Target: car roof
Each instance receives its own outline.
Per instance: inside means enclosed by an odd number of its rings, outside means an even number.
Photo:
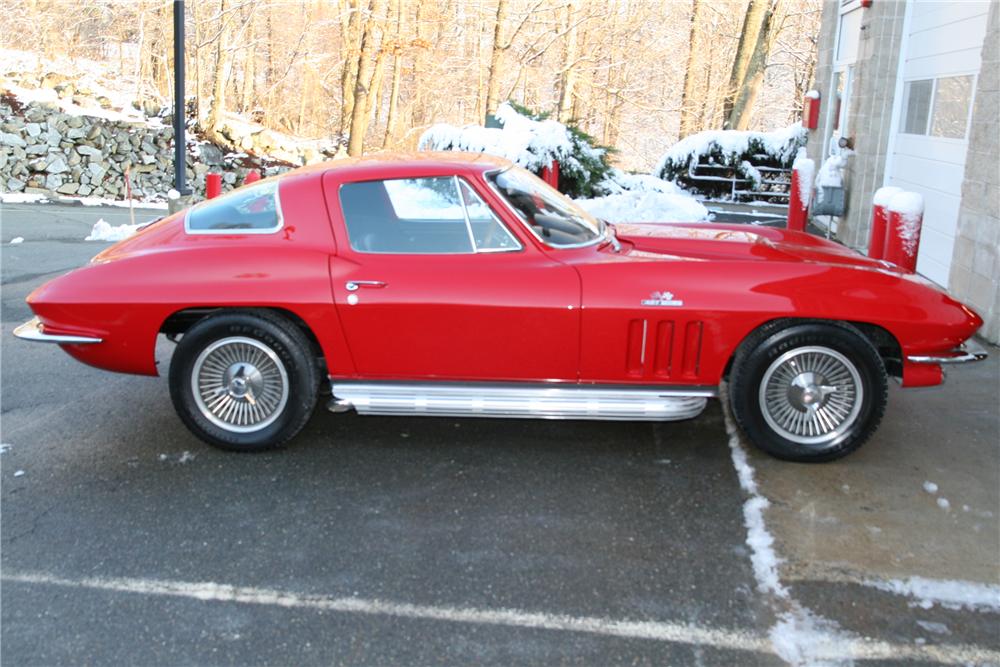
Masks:
[[[478,173],[494,169],[506,169],[514,164],[505,159],[487,154],[455,151],[434,152],[430,151],[418,152],[381,152],[359,157],[341,158],[305,166],[281,174],[278,178],[293,177],[299,175],[320,175],[329,171],[336,171],[351,176],[377,175],[383,171],[404,172],[412,168],[414,172],[426,171],[432,172]]]

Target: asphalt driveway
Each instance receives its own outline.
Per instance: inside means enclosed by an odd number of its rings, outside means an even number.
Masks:
[[[83,263],[107,244],[82,242],[97,216],[117,225],[128,221],[128,210],[42,205],[3,205],[0,231],[2,276],[0,515],[1,659],[17,665],[358,664],[550,664],[749,665],[878,663],[1000,664],[1000,593],[1000,440],[998,359],[955,372],[941,391],[892,392],[887,419],[877,438],[846,461],[816,467],[781,463],[752,452],[742,481],[733,462],[746,447],[728,435],[726,417],[717,401],[696,421],[663,424],[386,418],[318,413],[287,450],[250,456],[219,452],[192,438],[173,413],[165,379],[112,375],[76,363],[58,348],[15,341],[10,330],[31,315],[22,299],[46,279]],[[986,602],[964,605],[914,594],[914,577],[936,584],[955,582]],[[172,345],[163,339],[157,349],[161,370],[169,364]],[[769,557],[779,578],[777,590],[761,577]],[[746,527],[759,509],[763,534]]]

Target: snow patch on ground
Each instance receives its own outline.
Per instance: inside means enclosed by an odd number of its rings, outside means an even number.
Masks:
[[[815,615],[792,598],[788,589],[781,583],[778,569],[782,561],[775,550],[773,535],[768,531],[764,519],[764,512],[770,505],[769,500],[760,493],[753,468],[750,464],[737,428],[728,408],[727,387],[723,387],[720,398],[722,403],[732,459],[741,488],[750,497],[744,504],[744,520],[747,530],[747,543],[751,551],[751,563],[759,591],[773,595],[772,604],[776,607],[777,621],[768,634],[776,654],[790,664],[803,667],[846,666],[853,664],[852,655],[856,654],[859,640],[843,632],[834,622]]]
[[[769,634],[774,649],[778,656],[790,664],[798,667],[843,666],[854,665],[852,657],[856,640],[844,634],[834,622],[814,615],[806,609],[797,606],[791,611],[780,615],[778,622],[773,626]]]
[[[0,193],[0,200],[4,203],[45,203],[49,201],[48,197],[46,195],[37,193],[23,193],[25,192],[13,193],[8,192],[4,193]]]
[[[13,475],[15,478],[18,477],[25,475],[25,471],[20,469],[15,471]]]
[[[96,197],[74,197],[72,200],[84,206],[108,206],[128,208],[131,203],[127,200],[118,200]],[[137,208],[165,210],[168,208],[167,202],[144,201],[134,201],[132,205]]]
[[[886,581],[871,580],[866,583],[874,588],[915,599],[915,604],[921,608],[928,609],[936,605],[955,610],[963,608],[980,611],[1000,611],[1000,586],[967,581],[930,579],[922,577],[911,577],[906,579],[898,579]]]
[[[933,482],[929,481],[924,481],[923,485],[923,489],[928,493],[932,494],[936,494],[939,488],[937,484]]]
[[[118,242],[130,237],[143,225],[141,224],[132,225],[128,224],[112,226],[101,217],[94,225],[91,232],[84,240],[91,241]]]
[[[744,522],[747,529],[747,543],[751,551],[751,561],[758,588],[762,592],[772,594],[780,598],[789,599],[789,592],[780,582],[778,571],[781,560],[777,555],[774,548],[774,539],[765,526],[763,512],[770,504],[766,498],[759,494],[753,469],[748,462],[746,451],[742,445],[735,425],[727,418],[726,426],[733,463],[742,489],[749,497],[743,506]]]
[[[579,199],[575,202],[593,215],[611,222],[683,222],[704,221],[709,219],[709,213],[706,207],[689,195],[647,191],[648,192],[634,191],[590,199]]]
[[[2,454],[6,453],[10,451],[12,447],[12,445],[6,443],[2,443],[1,445],[0,443],[0,454]]]
[[[916,620],[916,624],[923,629],[929,632],[936,634],[948,635],[952,634],[949,628],[944,623],[920,620]]]
[[[20,244],[24,242],[24,238],[19,236],[14,238],[8,243],[11,245],[16,245]]]
[[[950,502],[947,498],[941,497],[936,500],[937,505],[942,509],[946,511],[950,509]]]

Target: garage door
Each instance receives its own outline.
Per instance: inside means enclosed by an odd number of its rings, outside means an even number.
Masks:
[[[967,137],[989,7],[989,1],[945,2],[912,1],[909,29],[903,45],[903,88],[896,112],[898,116],[887,177],[888,183],[922,194],[925,201],[925,216],[917,268],[918,272],[946,287],[954,247],[967,149]]]

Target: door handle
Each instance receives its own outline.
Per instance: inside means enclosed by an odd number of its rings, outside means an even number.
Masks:
[[[377,288],[384,288],[387,282],[374,280],[352,280],[346,282],[345,287],[347,291],[353,292],[362,287]]]

